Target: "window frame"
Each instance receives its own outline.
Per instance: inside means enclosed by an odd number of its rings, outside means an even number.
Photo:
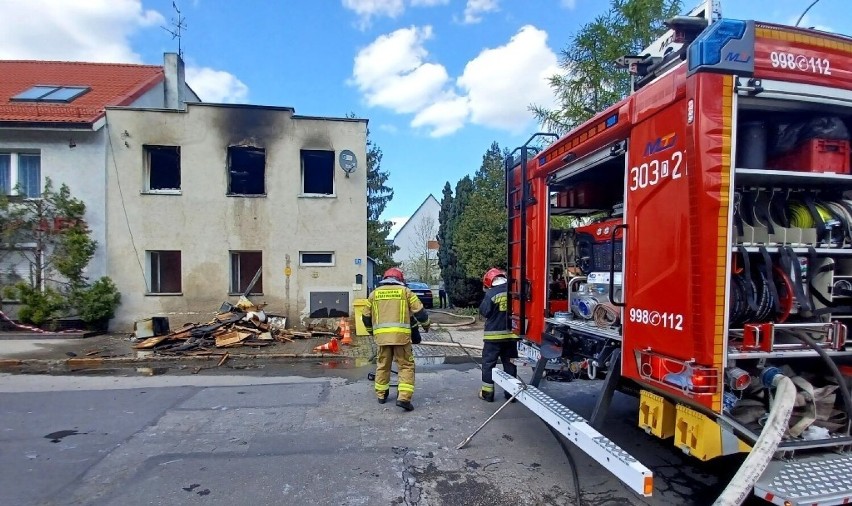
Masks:
[[[258,280],[262,289],[263,287],[263,250],[233,250],[229,252],[229,295],[241,295],[244,293],[238,289],[241,277],[241,272],[236,273],[234,272],[235,258],[239,258],[243,254],[256,254],[260,256],[260,260],[259,265],[261,270],[261,274]],[[253,289],[248,295],[251,296],[253,295],[260,296],[264,295],[263,290],[257,291]],[[234,286],[235,279],[237,282],[237,286]],[[250,274],[253,277],[256,271]],[[240,269],[243,269],[240,264]]]
[[[148,284],[146,295],[159,296],[183,296],[182,287],[182,250],[146,250],[146,281]],[[163,253],[177,253],[178,257],[178,276],[179,290],[175,292],[171,292],[155,291],[154,272],[154,257],[157,256],[157,274],[158,278],[157,283],[157,288],[162,288],[162,263],[158,256]]]
[[[268,189],[267,184],[268,154],[266,148],[255,146],[229,145],[226,149],[226,174],[227,178],[226,185],[226,196],[231,197],[240,197],[255,198],[266,197]],[[239,150],[261,152],[263,155],[262,192],[258,193],[244,193],[234,192],[232,188],[232,152]]]
[[[334,267],[336,264],[336,257],[335,252],[331,251],[299,251],[299,265],[303,267]],[[331,258],[329,263],[323,262],[304,262],[304,255],[320,255],[330,255]]]
[[[70,103],[91,91],[91,87],[87,86],[46,85],[38,84],[30,87],[12,97],[9,101],[16,102],[58,103]],[[76,92],[66,98],[51,98],[52,95],[67,90],[72,90]],[[28,95],[39,88],[44,92],[37,96],[21,96]]]
[[[177,145],[143,144],[143,172],[144,176],[143,187],[143,194],[150,194],[177,195],[182,194],[182,186],[177,189],[157,189],[151,188],[151,179],[152,175],[151,168],[151,158],[152,150],[160,150],[164,148],[174,148],[177,153],[177,161],[178,179],[182,185],[182,159],[181,146]]]
[[[322,150],[300,149],[300,189],[299,197],[308,198],[337,198],[336,192],[337,188],[335,176],[336,155],[336,151],[332,150]],[[305,176],[305,153],[316,153],[318,152],[331,153],[331,193],[313,193],[305,191],[305,185],[306,181]]]
[[[22,149],[18,150],[12,149],[0,149],[0,155],[9,155],[9,172],[8,174],[9,188],[4,194],[8,196],[20,196],[27,199],[40,199],[43,191],[42,163],[41,150],[32,150]],[[30,195],[26,193],[19,193],[18,186],[21,182],[21,166],[20,159],[22,157],[37,156],[39,161],[38,168],[38,187],[35,195]]]

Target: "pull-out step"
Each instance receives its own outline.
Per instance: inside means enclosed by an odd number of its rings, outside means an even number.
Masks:
[[[852,482],[852,452],[826,454],[784,461],[772,461],[754,487],[754,495],[778,505],[817,505],[822,506],[852,503],[852,492],[849,487]]]
[[[637,493],[644,496],[651,496],[653,489],[653,473],[629,454],[589,425],[582,417],[534,387],[528,385],[526,390],[518,395],[517,399],[574,444],[621,480],[630,488]],[[523,384],[517,379],[498,369],[493,369],[493,376],[496,383],[511,395],[523,389]]]

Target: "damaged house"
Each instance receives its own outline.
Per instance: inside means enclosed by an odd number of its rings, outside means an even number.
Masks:
[[[259,271],[260,275],[248,294],[251,300],[265,304],[269,313],[287,316],[292,325],[318,318],[349,316],[354,299],[366,297],[366,120],[299,116],[292,108],[225,104],[189,103],[184,110],[154,110],[130,107],[107,108],[109,141],[106,201],[109,271],[122,293],[122,306],[115,327],[126,328],[135,320],[151,316],[168,316],[173,329],[187,322],[206,321],[224,301],[243,295]]]

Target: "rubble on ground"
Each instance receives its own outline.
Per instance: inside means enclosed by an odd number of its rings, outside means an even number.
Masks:
[[[244,346],[258,348],[272,345],[279,341],[283,343],[299,339],[318,337],[335,337],[335,332],[315,330],[299,331],[286,328],[286,317],[265,314],[263,310],[264,305],[255,305],[242,296],[237,304],[223,303],[214,319],[204,324],[187,324],[179,329],[166,334],[147,338],[135,345],[134,349],[145,350],[152,350],[160,354],[184,354],[189,355],[209,353],[212,349],[232,348]]]

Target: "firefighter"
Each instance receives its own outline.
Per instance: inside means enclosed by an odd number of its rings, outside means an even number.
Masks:
[[[482,372],[482,386],[478,396],[482,399],[489,402],[494,402],[494,382],[492,376],[492,371],[499,359],[502,363],[504,371],[514,377],[517,377],[517,367],[511,360],[518,357],[517,344],[518,337],[510,331],[507,316],[507,275],[502,269],[492,268],[484,274],[483,281],[485,295],[479,309],[481,315],[485,318]],[[504,398],[508,399],[512,396],[504,391]]]
[[[396,361],[398,368],[398,396],[396,405],[408,411],[414,410],[411,401],[414,390],[415,371],[412,344],[412,333],[411,316],[420,323],[424,332],[428,332],[430,325],[429,316],[419,299],[405,284],[403,272],[397,268],[390,268],[384,274],[378,286],[369,296],[369,304],[363,309],[362,319],[367,330],[373,335],[378,347],[375,380],[375,389],[379,404],[384,404],[388,397],[392,362]]]

